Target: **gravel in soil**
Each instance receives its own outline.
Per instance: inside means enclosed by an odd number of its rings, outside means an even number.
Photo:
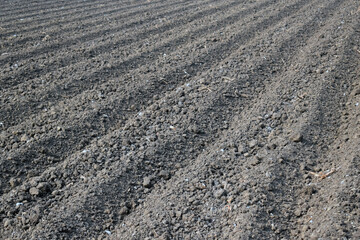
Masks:
[[[226,0],[176,1],[172,0],[92,1],[19,1],[0,2],[0,239],[359,239],[360,165],[360,60],[359,3],[355,1],[334,0],[326,1],[302,0],[280,1],[274,0],[244,1]]]

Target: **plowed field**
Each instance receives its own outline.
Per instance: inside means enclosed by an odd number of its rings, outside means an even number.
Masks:
[[[0,239],[360,239],[360,8],[357,0],[167,0],[1,0],[0,8]]]

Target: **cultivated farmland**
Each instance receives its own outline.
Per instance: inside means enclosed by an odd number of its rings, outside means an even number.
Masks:
[[[354,0],[166,0],[1,0],[0,8],[0,239],[360,239],[360,104],[360,13],[359,2]]]

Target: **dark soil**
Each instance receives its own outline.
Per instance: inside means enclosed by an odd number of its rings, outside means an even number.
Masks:
[[[123,0],[61,0],[3,0],[0,6],[0,239],[360,239],[360,49],[359,2],[354,0],[260,0],[256,1],[234,0],[179,0]]]

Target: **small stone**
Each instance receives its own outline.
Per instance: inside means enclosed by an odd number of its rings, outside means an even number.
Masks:
[[[29,221],[32,225],[36,225],[39,221],[40,217],[39,212],[32,212],[29,216]]]
[[[324,72],[324,70],[322,69],[316,69],[316,73],[321,74],[325,73]]]
[[[9,181],[9,183],[12,188],[16,187],[19,183],[18,179],[14,178],[11,178]]]
[[[128,207],[125,206],[123,207],[119,210],[119,215],[126,215],[130,212],[129,211]]]
[[[143,186],[147,188],[150,188],[152,186],[151,182],[151,178],[149,177],[145,177],[143,181]]]
[[[159,176],[166,180],[170,179],[170,173],[169,172],[165,170],[161,170],[159,174]]]
[[[275,113],[272,115],[272,119],[274,119],[272,120],[279,119],[281,118],[281,114],[279,113]]]
[[[41,182],[37,185],[37,189],[42,193],[48,192],[50,189],[50,184],[46,182]]]
[[[255,155],[256,159],[258,159],[260,161],[264,159],[265,157],[265,155],[260,153],[261,154],[257,154]]]
[[[255,166],[259,164],[260,162],[260,161],[257,157],[254,157],[250,160],[250,164],[253,166]]]
[[[244,184],[243,184],[239,186],[238,191],[239,193],[244,192],[247,188],[248,187]]]
[[[189,126],[188,129],[190,131],[196,134],[202,134],[203,132],[198,126],[194,125],[193,126]]]
[[[253,140],[249,142],[249,147],[252,148],[256,147],[257,145],[257,141],[255,140]]]
[[[6,228],[11,225],[11,220],[9,219],[4,219],[4,228]]]
[[[220,190],[216,190],[214,193],[214,197],[219,198],[221,198],[224,194],[225,196],[225,192],[226,193],[224,189],[218,189]]]
[[[182,212],[180,211],[176,211],[175,214],[178,219],[180,219],[182,216]]]
[[[54,197],[55,196],[60,194],[60,191],[56,190],[55,190],[51,193]]]
[[[22,136],[20,139],[21,142],[27,142],[29,139],[27,135],[25,134],[23,135]]]
[[[294,210],[296,211],[294,212],[295,216],[300,217],[302,213],[300,209],[296,209],[298,210]]]
[[[30,187],[29,193],[34,196],[40,195],[39,194],[40,192],[38,191],[40,190],[34,187],[32,187],[31,189]]]
[[[302,136],[298,131],[297,133],[295,133],[290,136],[290,140],[294,142],[300,142],[301,141],[303,137]]]
[[[51,37],[49,35],[45,35],[45,37],[43,37],[42,41],[48,41]]]
[[[240,143],[237,149],[238,153],[244,153],[246,150],[245,146],[241,144]]]
[[[189,203],[193,203],[196,199],[195,197],[190,197],[188,200]]]

